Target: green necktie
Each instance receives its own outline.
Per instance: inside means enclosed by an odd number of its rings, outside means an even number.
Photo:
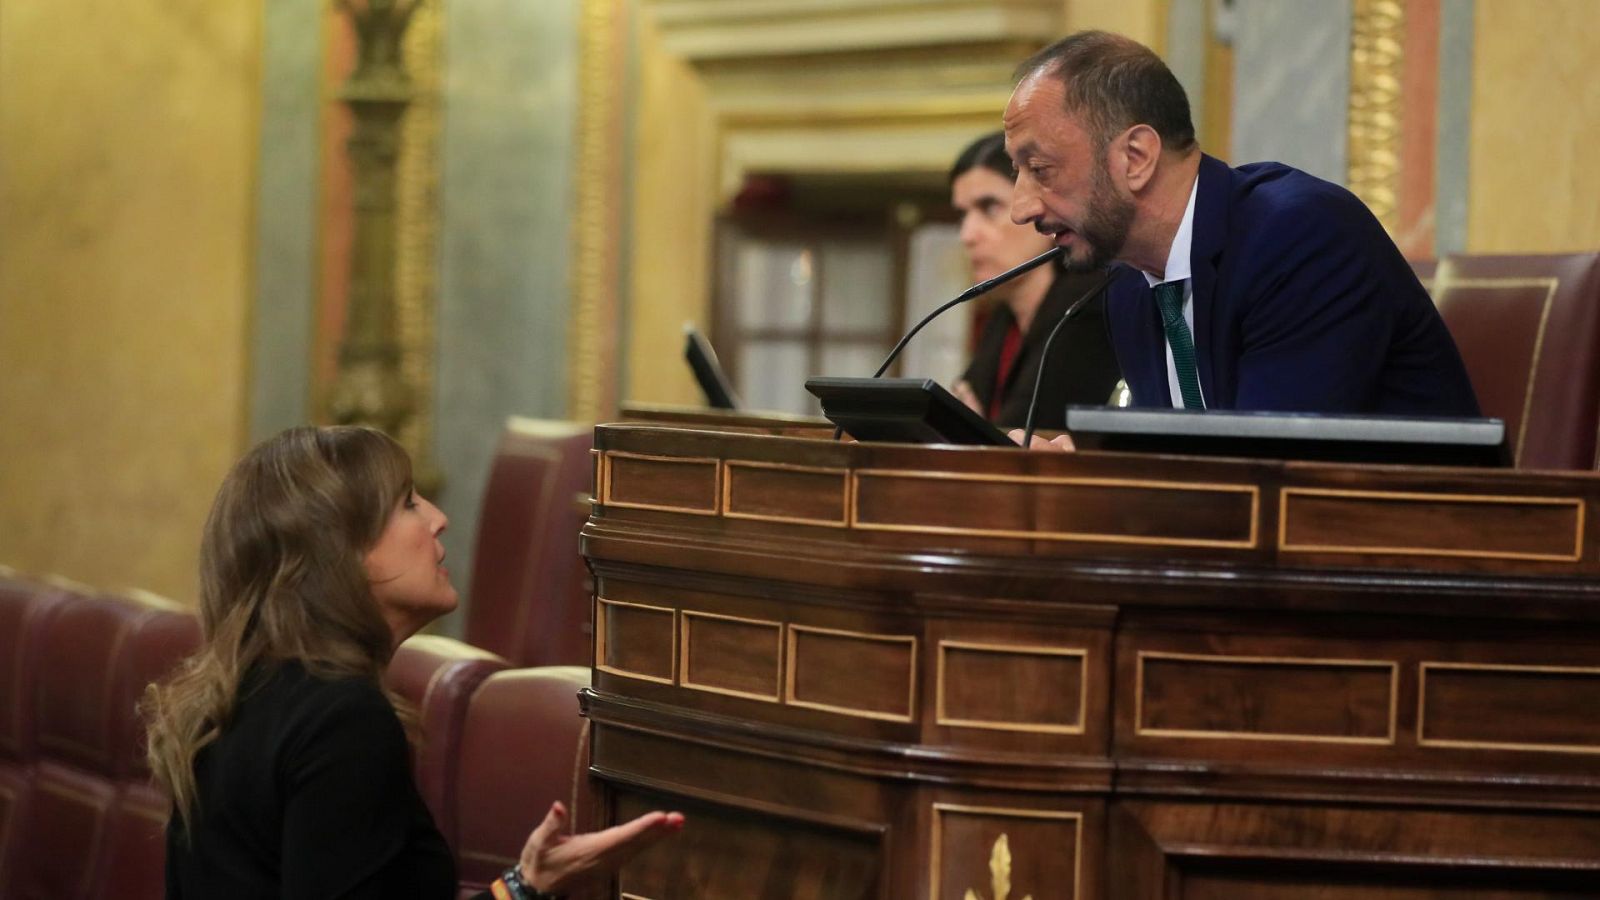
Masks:
[[[1165,336],[1171,348],[1184,409],[1205,409],[1198,381],[1193,340],[1189,328],[1184,319],[1182,309],[1185,280],[1157,284],[1154,288],[1154,294],[1162,316]]]

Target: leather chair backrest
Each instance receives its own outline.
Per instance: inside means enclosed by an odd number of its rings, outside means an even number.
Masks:
[[[13,845],[0,852],[7,861],[0,883],[0,896],[22,898],[161,897],[167,800],[151,786],[143,757],[144,738],[137,705],[145,685],[164,676],[199,644],[198,622],[188,611],[149,595],[115,597],[65,593],[41,607],[0,613],[0,621],[24,623],[0,639],[19,642],[18,662],[26,667],[16,714],[23,720],[17,763],[24,785],[14,830],[0,839]],[[29,606],[31,601],[0,593],[0,604]]]
[[[1433,284],[1434,299],[1460,350],[1484,414],[1504,419],[1515,465],[1529,469],[1591,469],[1597,467],[1597,431],[1600,427],[1600,253],[1534,256],[1448,256],[1440,262]]]
[[[512,418],[502,436],[491,467],[478,524],[471,589],[466,612],[466,640],[487,649],[520,666],[587,665],[591,655],[590,592],[587,570],[580,554],[580,531],[588,514],[584,500],[593,492],[592,427],[586,424]]]
[[[569,823],[582,822],[589,804],[587,766],[587,720],[581,718],[577,692],[591,682],[588,668],[563,666],[506,670],[491,675],[473,696],[462,736],[456,796],[455,833],[446,835],[457,853],[462,888],[481,889],[517,859],[527,838],[556,799],[569,806]]]
[[[386,685],[411,705],[416,715],[419,734],[413,749],[413,765],[417,785],[441,832],[448,837],[454,832],[455,792],[461,740],[470,701],[484,680],[507,667],[506,661],[492,653],[445,636],[417,635],[404,642],[397,650],[386,675]]]

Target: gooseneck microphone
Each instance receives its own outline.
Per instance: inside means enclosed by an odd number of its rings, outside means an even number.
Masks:
[[[974,285],[956,297],[940,306],[922,318],[898,341],[872,376],[874,379],[882,377],[911,339],[924,327],[934,319],[953,307],[974,299],[1062,255],[1064,248],[1056,245],[1043,253],[989,279]],[[833,439],[838,440],[843,432],[843,426],[835,428]]]
[[[1006,283],[1062,255],[1064,248],[1057,246],[989,279],[974,285],[958,296],[930,312],[908,331],[892,349],[872,377],[877,378],[882,376],[915,334],[934,319],[953,307],[981,296]]]
[[[1034,421],[1039,394],[1047,364],[1050,358],[1048,352],[1051,344],[1067,322],[1076,316],[1089,301],[1106,287],[1115,275],[1115,269],[1109,267],[1100,279],[1096,281],[1092,287],[1071,304],[1049,334],[1041,350],[1040,363],[1027,410],[1023,438],[1020,445],[1024,448],[1029,448],[1034,431]]]

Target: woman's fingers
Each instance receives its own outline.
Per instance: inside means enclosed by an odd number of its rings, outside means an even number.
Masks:
[[[541,841],[536,841],[544,830],[543,823],[531,837],[524,853],[523,870],[528,881],[540,890],[558,893],[569,892],[584,883],[610,873],[627,860],[657,841],[681,830],[685,821],[681,813],[656,811],[604,830],[557,839],[553,834]]]

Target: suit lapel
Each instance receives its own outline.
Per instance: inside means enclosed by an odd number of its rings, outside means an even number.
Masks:
[[[1165,336],[1153,292],[1140,271],[1119,262],[1117,274],[1107,289],[1106,316],[1113,326],[1113,336],[1124,378],[1132,391],[1137,406],[1172,406],[1165,359]],[[1117,332],[1126,331],[1128,337],[1119,339]]]
[[[1212,338],[1213,301],[1217,277],[1216,264],[1227,233],[1228,207],[1231,169],[1224,163],[1203,153],[1197,178],[1199,183],[1191,236],[1191,274],[1193,293],[1194,330],[1198,376],[1208,408],[1218,408],[1219,398],[1215,389],[1213,353],[1217,351],[1219,342]]]

